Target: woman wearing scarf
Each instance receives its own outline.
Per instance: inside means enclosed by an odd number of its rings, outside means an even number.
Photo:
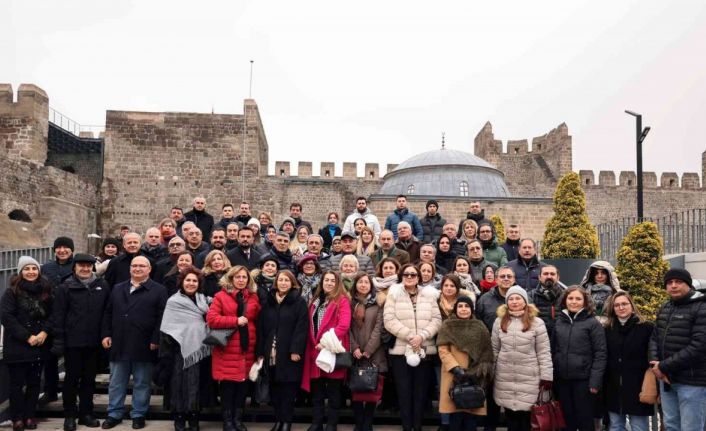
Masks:
[[[393,258],[388,257],[381,260],[376,267],[376,275],[373,279],[373,284],[375,288],[378,305],[382,307],[385,302],[388,290],[392,285],[398,283],[398,275],[400,268],[399,262]]]
[[[211,349],[202,342],[207,334],[206,315],[209,309],[208,297],[202,293],[204,281],[200,270],[192,267],[180,273],[178,284],[180,290],[167,300],[160,328],[161,334],[159,356],[161,369],[170,378],[159,377],[165,385],[165,407],[170,409],[174,418],[174,431],[184,431],[187,419],[189,428],[194,431],[198,429],[200,409],[209,405],[208,400],[211,390],[210,359]]]
[[[453,265],[457,255],[452,249],[451,244],[451,239],[447,234],[442,234],[439,238],[437,245],[437,249],[435,259],[436,263],[439,267],[443,268],[448,272],[453,272]]]
[[[649,416],[653,414],[653,405],[642,403],[640,397],[645,371],[649,368],[648,357],[648,346],[654,327],[654,323],[644,321],[639,314],[630,295],[624,291],[620,291],[612,296],[606,304],[607,319],[606,336],[608,357],[606,370],[605,389],[607,409],[609,414],[611,431],[625,431],[626,418],[629,419],[630,429],[634,431],[648,431]]]
[[[223,425],[224,431],[246,431],[247,429],[242,422],[242,418],[248,385],[246,380],[250,369],[255,359],[256,325],[260,309],[256,288],[246,267],[238,265],[230,269],[221,280],[222,290],[216,294],[207,315],[208,326],[213,329],[235,329],[226,346],[213,348],[212,355],[213,378],[220,382]]]
[[[301,288],[301,295],[305,302],[308,303],[313,295],[320,282],[322,270],[318,262],[317,256],[311,253],[305,253],[298,263],[298,271],[297,280]]]
[[[337,212],[330,212],[327,216],[328,224],[325,226],[319,229],[318,234],[322,237],[323,241],[323,250],[328,252],[331,248],[333,238],[341,235],[342,229],[338,224],[339,216]]]
[[[271,431],[290,431],[294,412],[294,402],[300,385],[303,368],[303,359],[309,327],[309,322],[306,303],[302,297],[294,276],[289,270],[283,270],[277,274],[273,288],[262,305],[262,310],[259,317],[257,352],[257,357],[262,359],[270,384],[270,394],[275,413],[275,424]]]
[[[375,239],[374,232],[372,228],[366,225],[362,227],[359,235],[359,240],[357,243],[355,255],[364,255],[372,258],[372,257],[379,247]],[[357,220],[365,220],[361,218]]]
[[[11,280],[0,302],[0,323],[4,326],[3,345],[3,360],[9,370],[9,403],[13,430],[37,429],[35,414],[40,388],[40,383],[44,357],[48,352],[45,342],[50,331],[50,316],[53,297],[51,284],[41,276],[39,263],[31,256],[21,256],[17,263],[18,272]]]
[[[345,256],[340,260],[339,267],[340,272],[341,280],[347,292],[351,294],[353,286],[354,279],[358,273],[359,269],[359,263],[355,255],[350,254]]]
[[[431,377],[433,358],[437,353],[434,339],[441,325],[441,318],[436,299],[438,292],[433,289],[420,289],[418,285],[420,278],[419,270],[412,264],[405,264],[400,271],[397,283],[389,289],[383,312],[384,326],[395,338],[395,346],[389,349],[389,359],[394,374],[403,428],[405,430],[421,430],[423,414],[427,399]]]
[[[385,373],[387,369],[386,353],[380,337],[383,324],[383,310],[376,300],[376,293],[370,276],[364,273],[359,273],[354,280],[354,287],[352,299],[351,350],[355,359],[363,366],[377,366],[379,373]],[[356,423],[355,430],[360,431],[371,431],[375,408],[377,403],[371,402],[366,403],[354,401],[352,406]]]
[[[609,262],[603,261],[595,261],[587,270],[580,284],[587,292],[590,295],[595,307],[595,314],[604,326],[608,322],[605,316],[608,311],[604,306],[607,301],[613,294],[621,290],[618,278],[614,268]]]
[[[333,271],[327,271],[323,273],[321,283],[317,289],[309,305],[308,317],[310,322],[304,361],[304,368],[301,388],[312,393],[313,413],[312,424],[307,431],[322,431],[324,427],[324,419],[325,413],[324,402],[328,397],[328,418],[326,426],[326,431],[333,431],[337,427],[341,402],[341,391],[346,374],[346,369],[340,369],[327,373],[317,366],[316,359],[323,347],[320,343],[323,335],[332,328],[336,336],[341,342],[347,352],[350,348],[350,341],[349,332],[351,321],[351,307],[349,297],[337,273]]]
[[[203,269],[202,269],[204,280],[201,291],[208,297],[214,297],[221,289],[219,282],[223,275],[232,267],[229,259],[223,251],[219,250],[212,250],[207,255],[204,261]]]
[[[474,294],[473,299],[474,305],[477,297],[480,295],[480,291],[474,282],[472,277],[470,264],[467,258],[462,256],[457,256],[454,262],[453,270],[453,274],[457,276],[459,279],[463,288],[473,293]],[[466,221],[472,221],[471,219]]]
[[[102,276],[105,272],[111,259],[118,256],[120,252],[122,245],[120,240],[116,238],[106,238],[102,244],[101,250],[97,257],[97,262],[95,266],[95,272],[98,277]]]
[[[259,264],[259,269],[255,269],[250,273],[254,281],[260,304],[265,304],[273,285],[279,267],[277,257],[268,253],[261,257]]]
[[[473,303],[469,297],[462,296],[457,299],[451,317],[444,321],[437,337],[437,344],[442,367],[439,403],[439,411],[450,415],[449,429],[453,431],[468,430],[475,430],[475,415],[486,415],[486,407],[470,410],[457,409],[449,395],[449,389],[456,383],[470,380],[483,387],[491,380],[493,371],[493,355],[490,335],[484,324],[473,317]]]
[[[418,264],[418,269],[420,273],[421,280],[420,281],[419,287],[423,289],[428,287],[438,291],[441,281],[442,276],[436,272],[436,264],[428,262],[422,262]]]
[[[482,272],[483,278],[479,284],[480,284],[481,295],[486,293],[498,286],[496,278],[496,267],[492,264],[488,264],[483,268]]]
[[[497,318],[494,324],[491,337],[496,364],[494,387],[494,398],[497,404],[505,408],[505,414],[509,431],[530,431],[530,410],[538,398],[540,389],[551,390],[553,377],[553,370],[549,339],[544,322],[538,317],[539,311],[535,306],[529,303],[526,291],[518,286],[512,286],[505,295],[505,305],[501,305],[497,310]]]

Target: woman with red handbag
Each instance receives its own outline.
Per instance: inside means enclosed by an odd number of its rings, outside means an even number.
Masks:
[[[496,363],[494,385],[494,398],[497,404],[505,408],[508,431],[530,431],[530,411],[538,397],[540,389],[551,389],[553,377],[553,369],[549,339],[544,322],[538,317],[539,311],[534,305],[528,303],[527,291],[517,285],[508,289],[505,299],[505,305],[501,305],[496,312],[498,316],[494,323],[491,337]]]

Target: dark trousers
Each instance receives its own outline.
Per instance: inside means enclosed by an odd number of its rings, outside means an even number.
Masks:
[[[505,415],[507,426],[508,431],[530,431],[531,427],[530,422],[530,411],[516,411],[508,409],[505,409]]]
[[[325,416],[327,416],[327,423],[334,426],[338,424],[341,405],[341,401],[342,379],[317,378],[319,379],[312,379],[310,383],[313,407],[312,416],[313,416],[312,425],[323,425]],[[325,399],[328,398],[328,410],[327,415],[325,409]]]
[[[41,376],[43,365],[41,360],[34,362],[11,363],[7,364],[9,375],[9,399],[11,416],[13,421],[29,419],[34,418],[40,391],[41,380]]]
[[[80,348],[67,348],[64,355],[66,372],[63,387],[63,405],[66,416],[86,415],[93,413],[93,397],[95,390],[95,381],[99,356],[99,347],[82,347]],[[77,394],[80,400],[80,404],[78,408],[76,401]]]
[[[58,364],[58,357],[47,351],[45,360],[43,362],[44,379],[43,392],[50,395],[55,396],[58,392],[58,383],[59,379]]]
[[[470,413],[462,412],[450,413],[449,431],[476,431],[476,417]]]
[[[292,423],[295,403],[295,399],[297,395],[300,384],[295,382],[280,382],[270,381],[270,394],[271,402],[274,408],[275,416],[275,422]]]
[[[486,409],[487,413],[483,420],[484,426],[484,430],[495,430],[497,426],[499,420],[500,414],[500,406],[498,406],[494,399],[494,385],[491,381],[487,388],[486,395]]]
[[[224,412],[228,411],[233,412],[240,409],[244,409],[245,402],[248,388],[248,382],[247,380],[243,382],[225,381],[220,382],[221,399],[222,409]]]
[[[389,355],[394,374],[403,429],[421,429],[424,410],[426,403],[432,366],[432,361],[424,360],[416,367],[408,366],[404,355]]]
[[[363,402],[354,401],[352,404],[352,409],[354,414],[354,418],[356,427],[359,431],[371,431],[373,422],[376,405],[378,403],[370,402]]]
[[[588,380],[560,380],[554,383],[554,388],[562,407],[567,426],[565,430],[570,431],[578,430],[583,431],[594,431],[593,414],[594,396],[590,393]]]

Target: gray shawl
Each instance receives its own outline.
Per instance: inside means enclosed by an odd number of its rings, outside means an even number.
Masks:
[[[211,347],[202,343],[207,334],[207,325],[204,319],[209,307],[206,297],[201,293],[195,293],[196,304],[182,292],[177,292],[168,299],[161,323],[160,331],[170,336],[179,344],[181,353],[184,360],[184,369],[192,366],[211,354]]]

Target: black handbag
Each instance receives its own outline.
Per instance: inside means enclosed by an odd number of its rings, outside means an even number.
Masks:
[[[353,358],[352,353],[348,352],[344,352],[340,353],[336,353],[335,358],[335,365],[334,370],[342,369],[350,369],[353,365]]]
[[[204,339],[202,344],[213,346],[219,346],[223,347],[227,345],[230,338],[233,334],[235,332],[235,328],[229,328],[227,329],[209,329],[208,333]]]
[[[484,406],[486,397],[484,389],[480,386],[470,382],[464,382],[453,385],[449,390],[449,395],[457,409],[476,409]]]
[[[349,374],[349,381],[348,385],[352,393],[353,392],[372,392],[376,390],[378,383],[378,379],[379,371],[377,366],[361,366],[360,363],[350,369]]]
[[[255,382],[254,397],[255,401],[260,404],[264,405],[270,403],[270,394],[269,377],[266,370],[267,365],[263,365],[263,366],[258,373],[258,376]]]

